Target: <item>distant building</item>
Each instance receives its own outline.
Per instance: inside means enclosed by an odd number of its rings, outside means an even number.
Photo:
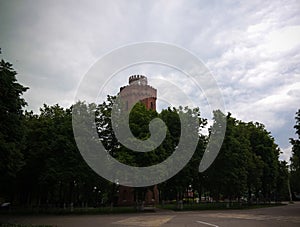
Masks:
[[[156,111],[157,90],[148,84],[147,77],[142,75],[133,75],[129,77],[129,85],[120,88],[120,96],[122,101],[125,106],[125,110],[129,110],[139,101],[145,105],[148,110],[152,110]],[[119,189],[118,205],[132,205],[135,203],[135,199],[134,188],[125,186],[120,186]],[[148,188],[144,200],[146,205],[149,204],[159,204],[159,193],[156,185]]]
[[[129,77],[129,85],[121,87],[120,89],[120,93],[121,99],[124,103],[126,110],[128,110],[138,101],[140,101],[145,104],[146,108],[149,109],[156,110],[156,108],[157,90],[154,88],[148,85],[147,77],[146,77],[142,75],[134,75]]]

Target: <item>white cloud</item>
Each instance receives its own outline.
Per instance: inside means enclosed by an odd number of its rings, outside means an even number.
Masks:
[[[289,165],[290,163],[290,158],[292,154],[292,146],[291,146],[281,149],[281,153],[279,159],[279,160],[286,161]]]
[[[276,52],[288,51],[300,45],[300,38],[299,40],[300,34],[300,25],[298,26],[288,26],[278,30],[272,32],[268,35],[266,39],[267,42],[265,46],[266,51],[271,53]]]

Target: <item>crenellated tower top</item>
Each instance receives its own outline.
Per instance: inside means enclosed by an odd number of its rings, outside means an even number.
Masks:
[[[146,85],[148,84],[147,77],[143,75],[133,75],[129,77],[129,84],[131,85],[135,84],[140,85]]]

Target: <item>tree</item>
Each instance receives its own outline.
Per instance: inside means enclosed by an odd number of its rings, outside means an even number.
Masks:
[[[20,96],[28,89],[17,82],[16,76],[17,74],[11,66],[13,65],[1,59],[0,66],[0,152],[0,174],[0,197],[3,196],[7,199],[12,200],[12,197],[15,184],[15,179],[17,174],[20,170],[24,163],[21,151],[23,144],[23,134],[22,115],[23,111],[22,109],[26,104],[25,100]]]
[[[279,155],[280,151],[277,144],[276,145],[274,139],[271,135],[271,133],[266,130],[264,125],[259,123],[254,123],[250,122],[249,124],[250,130],[250,139],[251,149],[252,153],[256,155],[263,163],[262,173],[261,180],[261,187],[257,188],[256,186],[256,196],[259,197],[259,193],[261,193],[265,200],[271,200],[271,196],[275,194],[276,182],[278,177],[279,165]],[[257,186],[260,184],[257,182]]]
[[[294,127],[296,130],[297,139],[290,138],[290,142],[292,145],[292,150],[291,165],[290,164],[291,172],[291,189],[294,194],[299,194],[300,192],[300,180],[299,182],[300,176],[300,109],[296,112],[295,121],[296,119],[296,123]]]
[[[213,197],[217,200],[219,200],[221,196],[230,199],[240,198],[245,190],[246,186],[247,176],[247,168],[246,170],[247,162],[247,156],[249,152],[249,141],[247,140],[247,136],[245,132],[243,123],[231,117],[230,112],[227,116],[227,121],[226,132],[223,144],[216,159],[209,169],[205,173],[208,179],[208,186]]]
[[[250,122],[246,123],[232,118],[230,112],[227,116],[227,122],[225,138],[220,151],[216,159],[209,169],[203,174],[207,180],[207,185],[212,196],[217,200],[221,197],[230,199],[235,198],[248,197],[248,203],[252,202],[252,195],[254,194],[256,198],[262,198],[269,200],[272,198],[279,198],[278,192],[283,190],[278,186],[283,179],[279,179],[279,171],[284,175],[284,164],[280,165],[278,158],[279,156],[279,149],[270,133],[265,128],[263,124]]]
[[[103,145],[108,152],[111,156],[116,157],[116,153],[115,153],[117,149],[120,145],[114,133],[113,132],[111,120],[111,114],[114,103],[115,105],[116,96],[112,96],[108,95],[107,100],[95,107],[95,119],[97,131],[100,139]]]
[[[178,109],[174,108],[173,109],[169,108],[160,112],[160,117],[165,123],[171,136],[171,144],[170,148],[172,152],[177,148],[181,134],[181,124],[179,116],[179,113],[187,115],[192,116],[198,120],[198,125],[195,125],[199,138],[197,146],[195,151],[193,155],[190,160],[182,170],[173,177],[165,182],[160,184],[159,186],[162,191],[162,195],[164,200],[169,200],[174,199],[181,200],[188,189],[192,189],[189,186],[195,191],[201,192],[202,186],[201,176],[198,171],[199,165],[205,149],[206,143],[206,137],[201,134],[201,130],[206,126],[207,120],[201,117],[200,110],[199,108],[194,108],[192,109],[188,107],[183,108],[179,107]]]
[[[181,133],[181,124],[179,114],[194,116],[198,119],[199,124],[196,130],[198,131],[206,125],[206,120],[201,118],[199,108],[191,109],[187,107],[182,109],[182,107],[164,110],[159,114],[155,111],[151,110],[147,110],[143,103],[137,103],[132,109],[129,116],[129,126],[132,133],[137,139],[145,140],[150,137],[149,122],[155,118],[159,118],[166,124],[167,128],[166,138],[164,140],[155,150],[143,153],[132,151],[121,144],[118,141],[114,134],[111,123],[111,117],[110,117],[113,105],[117,105],[114,97],[108,96],[107,100],[97,107],[96,116],[96,123],[100,139],[111,155],[121,162],[133,166],[150,166],[161,162],[171,155],[178,145]],[[186,167],[170,180],[159,185],[160,190],[163,190],[162,194],[166,197],[172,196],[178,194],[182,195],[185,189],[189,184],[194,182],[196,187],[200,184],[197,182],[198,176],[198,168],[205,145],[203,136],[199,134],[199,143],[195,153],[197,153],[186,166]],[[145,192],[145,188],[136,189],[141,196]],[[121,124],[127,122],[120,122]]]
[[[94,205],[96,197],[101,189],[103,192],[108,183],[89,168],[81,156],[75,142],[72,127],[72,108],[66,110],[57,104],[53,106],[44,105],[40,110],[40,115],[29,112],[25,112],[24,123],[26,128],[25,135],[25,141],[23,152],[25,164],[18,175],[18,199],[21,204],[30,206],[35,205],[45,205],[66,206],[87,204]],[[97,187],[97,193],[94,188]]]
[[[275,199],[278,201],[286,201],[290,200],[289,195],[289,180],[288,182],[289,175],[288,166],[286,161],[280,161],[279,164],[279,168],[278,170],[279,172],[276,184]]]

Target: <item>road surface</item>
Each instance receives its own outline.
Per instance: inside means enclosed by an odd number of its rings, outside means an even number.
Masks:
[[[161,211],[153,213],[124,214],[112,215],[78,215],[52,216],[48,215],[44,216],[12,216],[0,215],[0,222],[21,224],[44,225],[51,225],[59,227],[100,227],[104,226],[123,227],[127,226],[136,227],[181,227],[185,226],[190,227],[233,227],[237,226],[248,227],[283,226],[300,227],[300,202],[295,202],[297,203],[277,207],[242,210],[194,211],[179,212],[165,211]]]

